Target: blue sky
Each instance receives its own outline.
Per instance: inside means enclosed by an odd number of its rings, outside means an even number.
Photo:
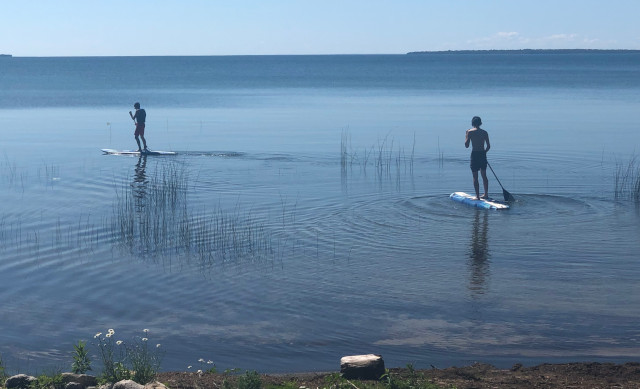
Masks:
[[[103,0],[0,0],[0,52],[21,56],[200,55],[399,53],[428,50],[552,48],[640,49],[640,0],[542,0],[528,1],[506,0],[321,0],[175,0]]]

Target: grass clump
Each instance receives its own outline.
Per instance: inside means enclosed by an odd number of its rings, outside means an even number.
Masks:
[[[64,384],[61,373],[57,373],[51,375],[43,374],[36,377],[36,380],[32,381],[28,389],[63,389],[65,384]]]
[[[132,380],[140,384],[144,385],[152,381],[159,371],[163,355],[159,344],[150,347],[148,336],[149,330],[145,329],[143,337],[134,337],[130,344],[120,340],[114,340],[115,331],[111,328],[104,336],[100,332],[94,336],[98,343],[97,344],[103,364],[103,372],[99,380],[104,383],[108,382],[113,383],[123,380]]]
[[[244,375],[238,377],[237,382],[237,389],[258,389],[262,388],[262,381],[259,374],[255,371],[246,371]]]
[[[616,200],[630,199],[640,203],[640,162],[634,154],[627,163],[616,162],[616,166],[614,178],[614,196]]]

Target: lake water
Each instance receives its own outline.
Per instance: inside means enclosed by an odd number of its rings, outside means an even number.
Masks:
[[[355,56],[76,58],[0,58],[0,353],[9,371],[40,371],[48,367],[68,369],[74,344],[112,327],[125,343],[149,328],[149,339],[166,351],[162,370],[199,369],[198,358],[213,361],[219,369],[238,368],[265,372],[338,370],[340,356],[365,353],[382,354],[388,366],[444,367],[482,361],[506,368],[512,364],[588,360],[621,362],[640,358],[640,206],[626,195],[615,198],[615,170],[630,163],[640,144],[640,52],[546,52],[537,54],[493,53]],[[475,114],[481,116],[493,144],[488,158],[503,186],[518,199],[509,211],[479,211],[450,201],[451,191],[473,192],[463,134]],[[100,148],[134,149],[133,126],[128,114],[136,100],[147,110],[147,139],[150,149],[178,151],[178,156],[141,158],[103,155]],[[489,171],[491,194],[500,199],[501,188]]]

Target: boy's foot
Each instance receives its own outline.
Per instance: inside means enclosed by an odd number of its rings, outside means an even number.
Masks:
[[[486,194],[483,195],[479,198],[483,199],[487,199],[490,197]]]

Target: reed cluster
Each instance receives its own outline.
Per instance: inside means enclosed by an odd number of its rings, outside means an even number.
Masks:
[[[137,255],[160,256],[183,256],[189,260],[196,259],[200,265],[211,265],[217,262],[232,261],[243,259],[267,259],[273,256],[272,236],[261,221],[249,212],[243,212],[238,205],[231,211],[223,210],[219,205],[205,206],[198,211],[192,209],[189,202],[190,180],[187,170],[182,166],[175,164],[161,165],[156,174],[147,181],[141,180],[123,187],[117,198],[110,227],[118,243]]]
[[[640,165],[637,156],[633,155],[627,163],[616,162],[616,165],[614,177],[614,196],[616,200],[626,200],[624,199],[632,200],[636,202],[640,202]]]
[[[415,143],[416,141],[414,133],[413,143],[409,155],[404,147],[398,146],[394,149],[394,138],[389,139],[389,133],[383,139],[379,139],[377,143],[367,148],[363,149],[362,153],[358,153],[352,146],[351,141],[351,136],[348,129],[343,129],[341,135],[341,166],[343,170],[358,164],[365,172],[370,162],[379,174],[389,174],[394,166],[399,173],[403,168],[413,174],[415,154]]]

